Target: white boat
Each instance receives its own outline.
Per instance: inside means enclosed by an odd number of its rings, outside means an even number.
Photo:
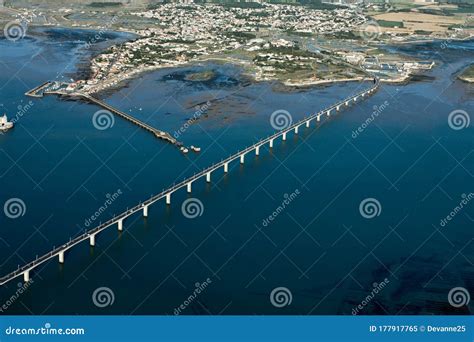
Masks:
[[[192,145],[189,147],[195,152],[200,152],[201,150],[201,148],[200,147],[196,147]]]
[[[186,148],[182,146],[180,149],[183,153],[188,153],[189,150]]]
[[[0,117],[0,129],[1,131],[5,131],[13,127],[13,122],[9,122],[7,117],[5,113],[4,115]]]

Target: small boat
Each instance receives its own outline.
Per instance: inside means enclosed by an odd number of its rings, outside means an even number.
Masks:
[[[189,147],[195,152],[200,152],[201,150],[201,148],[200,147],[196,147],[192,145]]]
[[[188,149],[183,146],[179,148],[181,149],[180,150],[184,153],[188,153],[190,151]]]
[[[1,118],[0,116],[0,129],[1,131],[5,131],[13,127],[13,122],[9,122],[7,117],[5,113]]]

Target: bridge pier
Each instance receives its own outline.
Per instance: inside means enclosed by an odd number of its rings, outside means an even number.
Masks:
[[[171,193],[167,193],[169,194],[166,194],[166,204],[169,205],[171,204]]]
[[[206,182],[210,183],[211,181],[211,172],[208,172],[206,175]]]
[[[59,259],[59,263],[62,263],[60,264],[64,263],[64,251],[61,251],[61,253],[60,251],[58,255]]]
[[[328,115],[326,116],[330,116],[331,111],[329,109],[326,114]]]
[[[358,96],[354,97],[354,102],[356,102],[358,97],[356,97]]]
[[[310,121],[308,121],[310,120],[306,121],[306,126],[308,129],[310,125]]]
[[[228,173],[228,163],[225,163],[224,166],[224,173]]]
[[[119,231],[123,231],[123,219],[121,219],[117,221],[118,225],[118,229]]]
[[[95,246],[95,234],[91,234],[93,235],[90,235],[90,246],[93,247]]]
[[[191,193],[192,191],[192,182],[188,182],[190,183],[187,183],[187,193]]]
[[[340,106],[339,104],[336,108],[337,111],[340,111]]]
[[[294,129],[295,134],[298,134],[299,126],[296,126]]]
[[[258,156],[259,154],[259,152],[260,146],[256,146],[255,151],[255,155]]]
[[[30,281],[30,277],[29,270],[28,270],[24,272],[23,275],[24,281],[25,283]]]
[[[317,122],[320,122],[321,118],[320,120],[321,115],[318,115],[317,118]]]
[[[243,155],[240,155],[240,164],[244,164],[245,156],[245,154],[241,154]]]
[[[346,101],[345,104],[347,106],[349,106],[349,101]]]
[[[286,133],[288,132],[284,132],[282,138],[283,141],[286,141]]]
[[[272,139],[270,139],[269,143],[269,147],[272,148],[273,148],[273,144],[274,140]]]
[[[148,205],[144,205],[143,208],[143,217],[148,217]]]

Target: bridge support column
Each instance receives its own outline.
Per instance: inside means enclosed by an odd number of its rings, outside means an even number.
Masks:
[[[310,121],[308,121],[310,120],[306,121],[306,127],[308,128],[310,125]]]
[[[258,145],[255,149],[255,155],[258,156],[259,154],[260,145],[259,147]]]
[[[206,175],[206,182],[209,182],[207,183],[211,182],[211,172],[208,172]]]
[[[191,193],[192,191],[192,182],[188,182],[190,183],[187,183],[187,193]]]
[[[329,109],[326,114],[328,115],[326,116],[330,116],[331,111]]]
[[[340,107],[339,104],[336,108],[337,111],[340,111]]]
[[[346,101],[345,104],[347,106],[349,106],[349,101]]]
[[[167,193],[169,194],[166,194],[166,204],[169,205],[171,204],[171,193]]]
[[[272,138],[269,142],[269,147],[272,148],[273,148],[273,142],[274,142]]]
[[[148,205],[144,205],[146,206],[143,206],[143,217],[148,217]]]
[[[224,173],[228,173],[228,163],[224,163]]]
[[[355,97],[354,100],[354,102],[356,102],[358,97]]]
[[[283,141],[286,141],[286,133],[288,132],[284,132],[282,138]]]
[[[58,255],[59,259],[59,263],[64,263],[64,251],[60,252]]]
[[[242,154],[240,157],[240,163],[243,164],[244,164],[245,156],[245,154]]]
[[[123,219],[121,219],[117,221],[118,226],[118,230],[121,231],[123,231]]]
[[[28,282],[30,281],[30,277],[29,270],[25,271],[23,274],[24,282]]]
[[[317,118],[317,122],[320,122],[321,118],[320,120],[321,115],[318,115]]]
[[[294,130],[295,134],[298,134],[299,126],[296,126]]]
[[[90,246],[94,247],[95,245],[95,234],[91,234],[93,235],[90,235]]]

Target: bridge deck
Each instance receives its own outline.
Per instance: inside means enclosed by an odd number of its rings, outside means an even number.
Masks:
[[[90,236],[98,233],[141,210],[146,206],[150,205],[179,189],[180,189],[209,173],[237,159],[241,156],[289,132],[298,127],[304,125],[307,121],[311,121],[322,115],[339,107],[359,97],[377,90],[380,81],[377,79],[373,86],[334,104],[318,112],[308,116],[285,129],[277,132],[262,140],[216,163],[179,183],[173,185],[169,188],[143,202],[103,223],[79,236],[75,237],[63,245],[52,250],[46,254],[8,274],[0,279],[0,285],[3,285],[16,277],[42,264],[64,252],[76,245],[90,238]],[[95,102],[108,109],[116,112],[116,110],[99,100],[89,97]]]
[[[81,97],[92,103],[96,104],[125,119],[146,130],[152,133],[157,137],[165,140],[173,144],[178,144],[177,140],[175,139],[168,133],[155,128],[143,122],[128,114],[117,109],[98,99],[86,94],[78,93],[77,94],[73,94]]]

